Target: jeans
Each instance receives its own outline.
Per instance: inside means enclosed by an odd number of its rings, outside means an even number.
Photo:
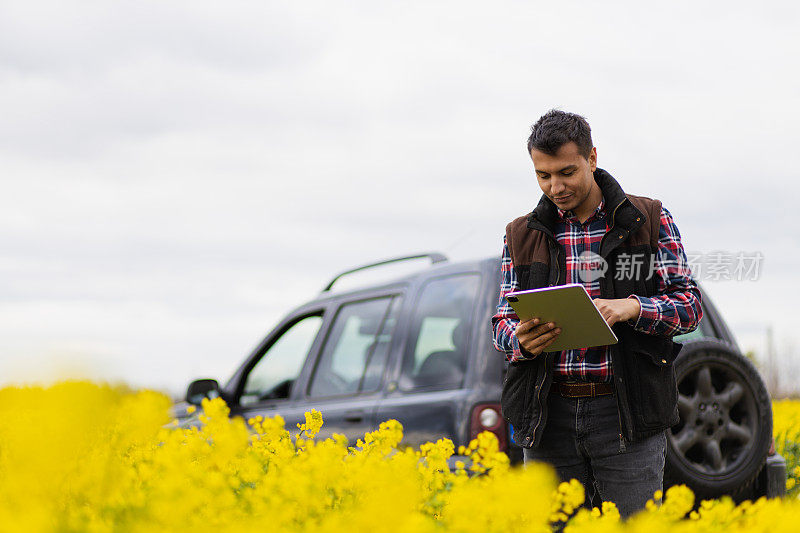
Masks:
[[[615,393],[591,398],[565,398],[554,390],[548,396],[548,416],[538,448],[523,448],[525,462],[540,461],[552,464],[562,482],[574,478],[580,481],[586,490],[587,504],[600,507],[600,500],[614,502],[624,518],[645,507],[647,500],[652,499],[655,491],[662,490],[666,445],[666,430],[646,439],[633,442],[620,440],[620,421]]]

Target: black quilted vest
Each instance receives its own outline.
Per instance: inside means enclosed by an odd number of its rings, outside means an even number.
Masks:
[[[677,393],[673,362],[681,346],[669,337],[651,335],[639,332],[626,323],[617,323],[612,328],[620,341],[609,349],[619,410],[620,436],[632,441],[656,434],[678,422]],[[625,194],[616,180],[607,172],[598,168],[593,175],[602,192],[612,224],[601,242],[600,255],[608,262],[609,268],[600,280],[602,298],[624,298],[633,294],[649,297],[656,294],[655,278],[647,275],[657,248],[661,202],[653,199]],[[565,250],[556,240],[553,232],[558,217],[556,206],[543,195],[538,205],[530,214],[517,218],[506,226],[506,237],[516,276],[521,290],[562,284],[566,282]],[[547,418],[547,398],[553,378],[554,352],[545,352],[532,360],[509,363],[504,382],[501,404],[504,418],[514,426],[514,441],[525,448],[537,445]],[[644,261],[639,276],[614,275],[627,264],[623,254],[640,254]]]

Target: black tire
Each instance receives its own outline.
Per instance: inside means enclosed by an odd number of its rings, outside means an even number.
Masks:
[[[756,368],[732,346],[719,340],[705,338],[685,343],[674,364],[678,389],[678,402],[681,421],[666,432],[668,436],[665,470],[665,487],[674,484],[685,483],[694,491],[697,499],[715,498],[725,494],[735,497],[746,492],[754,483],[766,460],[772,437],[772,409],[767,389]]]

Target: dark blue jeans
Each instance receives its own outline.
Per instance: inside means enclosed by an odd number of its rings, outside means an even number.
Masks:
[[[577,479],[585,486],[588,503],[599,507],[601,501],[613,501],[624,518],[645,507],[647,499],[652,499],[655,491],[662,489],[664,465],[666,450],[666,431],[649,438],[633,442],[620,441],[620,422],[615,393],[591,398],[565,398],[553,390],[548,397],[548,417],[538,448],[524,449],[524,458],[526,463],[532,460],[545,462],[554,466],[561,480]]]

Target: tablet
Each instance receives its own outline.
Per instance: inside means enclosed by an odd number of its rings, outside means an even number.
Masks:
[[[562,330],[552,344],[547,347],[545,351],[558,351],[615,344],[618,340],[616,336],[592,301],[582,284],[569,284],[559,286],[506,293],[506,298],[522,322],[535,317],[540,319],[542,323],[553,322]]]

